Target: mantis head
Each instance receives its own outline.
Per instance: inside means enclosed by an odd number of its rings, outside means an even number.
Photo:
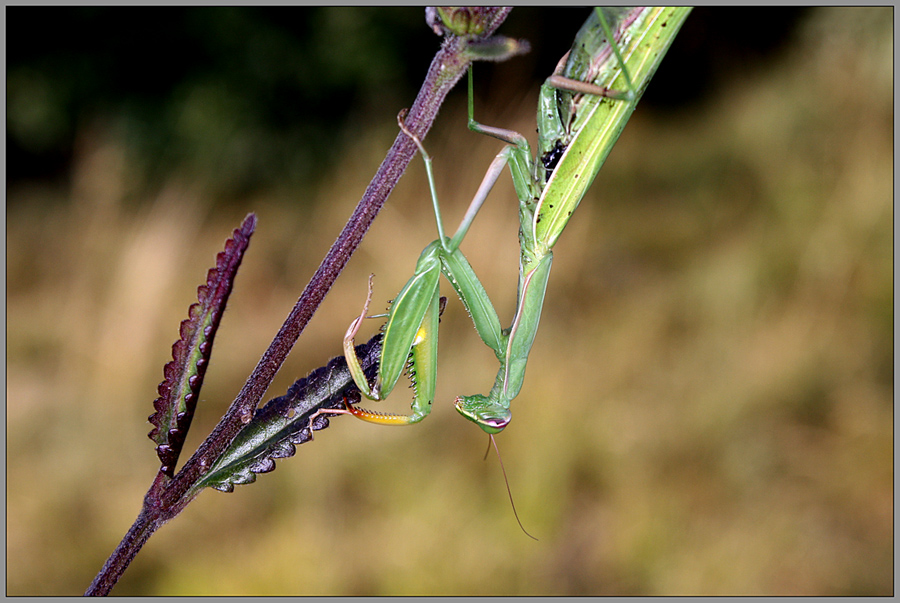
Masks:
[[[456,400],[456,408],[463,416],[479,425],[487,434],[496,434],[503,430],[511,420],[511,413],[509,409],[490,397],[482,395],[475,395],[471,396],[459,396]]]

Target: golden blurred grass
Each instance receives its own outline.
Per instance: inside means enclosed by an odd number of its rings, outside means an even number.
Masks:
[[[114,594],[889,594],[893,592],[893,53],[890,9],[820,9],[812,13],[782,64],[752,73],[691,110],[651,120],[639,109],[558,246],[543,319],[511,427],[499,439],[521,519],[540,542],[528,541],[514,522],[495,458],[482,463],[484,436],[452,411],[453,396],[488,389],[497,366],[452,298],[442,324],[438,401],[430,418],[416,427],[392,430],[342,419],[253,486],[203,494],[148,542]],[[82,593],[135,517],[156,467],[146,419],[179,323],[220,246],[248,210],[258,212],[259,222],[223,323],[186,453],[193,449],[235,395],[346,218],[395,133],[389,121],[370,131],[310,203],[268,195],[217,209],[181,175],[172,177],[156,198],[130,199],[128,159],[103,125],[83,130],[71,189],[12,189],[8,214],[7,595]],[[268,397],[340,352],[340,337],[363,301],[366,274],[375,272],[376,300],[386,301],[406,282],[420,250],[435,236],[423,171],[416,161],[290,357]],[[457,219],[499,144],[464,130],[462,107],[446,107],[429,141],[448,224]],[[515,202],[505,177],[463,246],[504,318],[514,304],[516,259]],[[483,112],[481,120],[533,132],[533,94],[517,110]],[[381,407],[402,409],[403,396]]]

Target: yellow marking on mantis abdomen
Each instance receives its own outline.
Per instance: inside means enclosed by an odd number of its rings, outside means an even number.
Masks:
[[[420,326],[412,343],[413,347],[423,342],[428,337],[428,332],[425,326]]]

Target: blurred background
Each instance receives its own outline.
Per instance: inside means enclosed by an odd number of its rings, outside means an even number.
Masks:
[[[516,526],[496,457],[482,461],[487,439],[451,407],[454,396],[488,390],[497,366],[453,296],[442,321],[437,402],[430,418],[413,428],[389,429],[341,418],[278,468],[230,494],[206,491],[150,539],[113,592],[118,595],[231,594],[382,595],[774,594],[889,595],[893,590],[893,8],[697,9],[692,13],[616,147],[559,243],[540,329],[510,427],[498,439],[520,518],[537,543]],[[223,321],[184,457],[204,438],[243,384],[355,205],[396,134],[396,113],[410,105],[438,44],[420,9],[298,8],[7,8],[7,595],[74,595],[83,592],[135,518],[158,465],[146,421],[181,321],[227,236],[251,210],[260,218]],[[267,400],[341,351],[341,337],[364,301],[367,274],[375,272],[375,309],[399,292],[435,233],[422,162],[416,159],[270,388]],[[515,9],[499,33],[529,39],[534,51],[505,64],[476,66],[476,117],[534,137],[537,90],[588,15],[587,9]],[[427,140],[448,225],[456,225],[500,143],[466,130],[464,86],[452,92]],[[505,175],[462,246],[506,322],[513,313],[517,264],[516,203]],[[402,412],[409,402],[403,387],[378,409]]]

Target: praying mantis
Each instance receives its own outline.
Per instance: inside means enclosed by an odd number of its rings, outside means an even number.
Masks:
[[[398,118],[399,127],[416,143],[425,163],[439,238],[425,247],[418,260],[414,274],[393,301],[383,329],[384,336],[375,385],[370,385],[354,351],[354,338],[367,314],[372,295],[372,278],[362,314],[352,322],[342,342],[348,366],[359,391],[371,400],[385,399],[407,368],[415,390],[410,415],[383,414],[351,405],[321,412],[350,414],[369,422],[388,425],[415,424],[429,415],[435,394],[439,311],[439,279],[443,273],[463,303],[481,339],[494,353],[501,364],[490,393],[456,397],[456,410],[491,436],[503,430],[511,420],[510,405],[522,389],[528,357],[538,328],[556,242],[609,153],[690,8],[597,8],[580,31],[572,48],[541,88],[538,112],[538,156],[533,158],[527,139],[515,132],[475,122],[471,70],[469,76],[468,126],[472,131],[494,137],[508,143],[492,162],[453,237],[446,237],[434,181],[431,158],[422,144],[403,124],[404,111]],[[520,250],[517,306],[510,326],[504,329],[484,288],[459,246],[505,166],[509,166],[519,203],[519,236]]]

